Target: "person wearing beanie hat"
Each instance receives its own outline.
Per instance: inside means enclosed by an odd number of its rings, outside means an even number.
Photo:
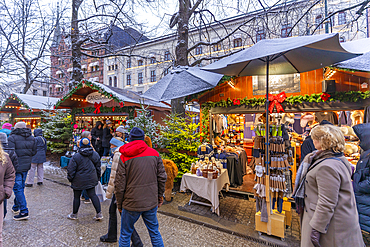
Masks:
[[[111,127],[111,122],[110,120],[106,120],[106,126],[103,130],[102,146],[104,151],[103,152],[103,156],[107,156],[109,155],[110,147],[110,141],[112,138],[113,137]]]
[[[86,190],[87,193],[92,202],[96,212],[96,215],[93,219],[97,221],[101,220],[103,216],[101,212],[101,207],[99,199],[95,192],[95,186],[97,186],[101,176],[101,168],[100,157],[98,153],[94,151],[88,138],[82,138],[80,141],[80,147],[77,153],[73,155],[67,167],[67,179],[71,182],[71,186],[73,190],[74,195],[73,204],[73,212],[66,217],[69,219],[74,220],[78,219],[77,216],[80,205],[80,198],[83,190]]]
[[[96,124],[96,126],[91,130],[91,134],[92,138],[91,141],[94,148],[97,153],[101,156],[103,155],[102,138],[103,140],[103,124],[101,121],[97,121]]]
[[[159,226],[157,216],[157,209],[163,204],[163,194],[165,190],[165,185],[167,177],[162,160],[158,152],[147,145],[144,141],[145,133],[140,128],[134,127],[130,133],[130,142],[120,147],[118,151],[122,154],[120,158],[116,174],[116,178],[114,183],[115,187],[115,194],[119,211],[122,212],[121,219],[121,232],[119,242],[119,246],[130,246],[130,239],[134,230],[134,225],[141,215],[144,221],[147,222],[146,226],[150,235],[153,246],[163,246],[163,241],[159,230]]]
[[[137,127],[135,127],[130,131],[130,135],[129,139],[130,143],[131,141],[140,140],[144,140],[145,136],[145,135],[144,131]]]
[[[127,130],[126,130],[124,126],[120,126],[116,128],[116,136],[123,138]]]
[[[15,171],[18,167],[18,159],[14,149],[13,148],[9,148],[8,145],[7,135],[5,133],[1,132],[0,133],[0,142],[3,149],[9,156]],[[7,213],[7,199],[4,199],[4,219]]]
[[[308,136],[307,136],[302,144],[301,149],[301,162],[303,161],[306,155],[316,150],[315,146],[314,145],[313,141],[310,135]],[[318,125],[322,125],[329,124],[329,125],[333,125],[332,123],[326,120],[322,120]],[[313,128],[317,125],[316,125],[311,128]]]
[[[25,122],[19,122],[14,125],[14,129],[19,129],[26,128],[27,127]]]
[[[113,155],[110,177],[106,193],[106,199],[112,199],[109,209],[109,216],[108,233],[100,237],[100,242],[117,242],[117,207],[116,198],[114,194],[114,184],[116,176],[117,168],[118,168],[121,154],[118,148],[125,144],[122,139],[123,138],[117,137],[113,137],[110,142],[111,144],[111,148]],[[140,237],[134,228],[131,236],[132,246],[144,246],[140,238]],[[118,131],[118,127],[116,131]]]
[[[15,184],[13,189],[15,197],[15,203],[12,208],[12,211],[17,214],[18,212],[20,213],[12,218],[15,220],[23,220],[29,218],[29,212],[27,206],[26,198],[24,193],[25,183],[28,171],[31,167],[32,158],[37,152],[37,148],[35,139],[32,133],[31,129],[27,128],[25,122],[19,122],[15,124],[14,129],[11,133],[8,139],[8,147],[14,149],[17,155],[18,159],[18,168],[16,168],[16,175]]]
[[[12,125],[9,123],[5,123],[2,125],[2,129],[0,130],[0,134],[1,132],[6,134],[8,138],[11,132]]]

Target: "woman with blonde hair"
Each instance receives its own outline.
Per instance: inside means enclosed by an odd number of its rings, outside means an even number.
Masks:
[[[297,212],[301,215],[301,247],[321,246],[342,247],[355,246],[362,247],[364,244],[361,233],[355,199],[351,181],[351,177],[352,173],[351,166],[347,160],[343,155],[345,144],[344,136],[339,128],[331,125],[321,125],[315,127],[311,133],[314,145],[317,150],[307,155],[301,164],[297,173],[294,193],[293,195],[296,201]]]
[[[3,150],[2,145],[0,145],[0,247],[2,247],[2,236],[3,218],[4,210],[3,203],[4,199],[9,199],[11,195],[15,180],[15,170],[8,154]]]

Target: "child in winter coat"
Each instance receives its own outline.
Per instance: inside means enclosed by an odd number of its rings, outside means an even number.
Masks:
[[[43,163],[46,162],[47,141],[46,140],[43,136],[43,134],[42,129],[35,129],[34,131],[34,135],[37,148],[37,152],[35,156],[33,156],[31,166],[31,168],[28,175],[28,182],[24,185],[27,187],[31,187],[33,186],[36,169],[37,167],[37,181],[38,179],[37,185],[42,185],[43,183],[43,173],[44,175],[43,167]]]
[[[73,206],[73,213],[68,215],[68,219],[77,220],[77,215],[80,204],[80,199],[82,191],[85,189],[93,204],[97,214],[93,219],[98,221],[103,218],[101,211],[101,206],[98,198],[95,192],[95,187],[100,179],[101,173],[101,167],[100,158],[98,153],[94,151],[88,138],[82,138],[80,141],[80,147],[77,153],[73,156],[68,165],[67,169],[68,173],[67,178],[71,182],[71,186],[73,190],[74,195]]]

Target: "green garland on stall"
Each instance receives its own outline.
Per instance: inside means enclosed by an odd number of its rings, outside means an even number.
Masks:
[[[223,107],[240,106],[244,105],[250,107],[261,106],[265,105],[266,99],[261,97],[262,98],[248,98],[246,97],[242,99],[231,99],[223,100],[216,102],[209,101],[202,104],[201,109],[202,115],[201,138],[206,141],[209,141],[209,112],[211,108],[218,107]],[[326,102],[338,101],[343,102],[356,102],[360,100],[364,100],[370,98],[370,91],[363,92],[359,91],[349,91],[345,92],[339,92],[331,93],[330,96]],[[302,95],[290,96],[286,98],[283,104],[291,105],[295,105],[305,103],[314,103],[325,102],[321,97],[324,93],[316,93],[309,95]]]
[[[122,107],[114,107],[115,109],[113,112],[113,107],[101,107],[100,109],[101,113],[127,113],[129,114],[128,118],[131,119],[133,119],[135,114],[135,107],[131,106],[126,106]],[[97,109],[93,107],[87,107],[85,108],[76,108],[72,109],[72,114],[73,116],[76,114],[83,114],[92,113]]]
[[[23,107],[30,111],[32,110],[29,106],[18,97],[16,96],[18,95],[12,94],[11,94],[3,104],[2,103],[1,109],[5,107],[8,102],[12,100],[17,100],[21,105]]]
[[[66,95],[62,98],[56,103],[54,109],[58,108],[60,104],[72,96],[77,90],[81,89],[85,85],[89,87],[94,90],[96,90],[103,95],[110,99],[112,99],[118,102],[120,102],[125,103],[115,95],[106,91],[101,87],[100,87],[92,82],[86,80],[82,80],[80,83],[75,86],[74,87],[74,88],[69,91],[67,95]]]

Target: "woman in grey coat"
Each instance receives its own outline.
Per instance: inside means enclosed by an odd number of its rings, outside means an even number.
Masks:
[[[35,174],[37,168],[37,185],[42,185],[43,183],[43,177],[44,173],[43,168],[43,163],[46,162],[47,141],[46,140],[43,136],[43,134],[42,129],[35,129],[34,131],[34,135],[35,139],[37,152],[35,156],[33,156],[31,166],[31,168],[28,175],[28,181],[25,186],[28,187],[32,187],[34,182]]]

